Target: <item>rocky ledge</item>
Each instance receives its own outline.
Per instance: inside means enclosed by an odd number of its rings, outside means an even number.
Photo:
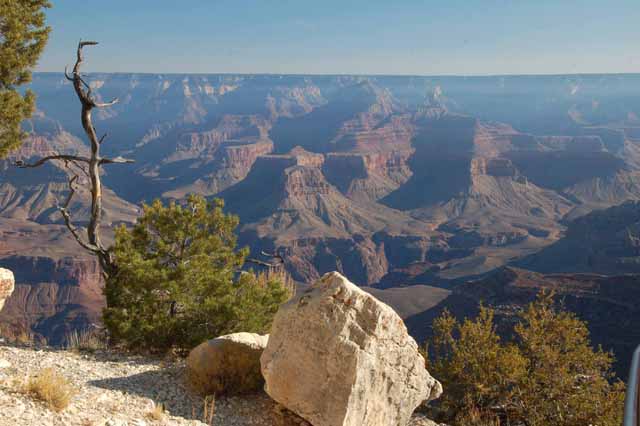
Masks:
[[[289,418],[282,408],[262,392],[239,397],[218,398],[215,402],[215,413],[211,421],[203,418],[204,399],[189,394],[184,384],[184,362],[180,360],[165,360],[126,355],[104,351],[90,353],[8,346],[0,346],[0,359],[5,360],[0,367],[0,425],[43,426],[71,425],[88,426],[202,425],[229,426],[255,425],[260,426],[282,426],[305,425],[301,420]],[[68,407],[59,413],[49,410],[45,405],[18,391],[15,384],[45,368],[52,368],[68,379],[77,390]],[[417,415],[411,421],[410,426],[433,426],[432,422]],[[156,419],[153,414],[155,404],[163,404],[167,411]]]

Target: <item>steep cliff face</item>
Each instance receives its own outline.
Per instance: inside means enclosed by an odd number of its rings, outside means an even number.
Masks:
[[[411,135],[411,126],[406,117],[391,117],[394,110],[393,100],[388,90],[379,87],[366,80],[336,87],[328,93],[326,104],[317,107],[307,114],[292,118],[285,118],[275,123],[271,136],[275,143],[277,152],[286,153],[296,146],[300,146],[309,151],[316,152],[372,151],[387,150],[394,146],[407,148]]]
[[[284,241],[279,239],[265,238],[259,240],[257,244],[264,244],[264,247],[272,247],[277,244],[280,248],[279,252],[285,254],[287,259],[287,267],[293,272],[292,276],[295,280],[306,283],[311,282],[327,272],[334,271],[339,271],[352,277],[361,285],[379,282],[388,272],[390,266],[385,256],[384,247],[376,244],[371,238],[357,235],[352,238],[306,238]]]
[[[521,172],[537,185],[550,189],[559,190],[591,179],[607,177],[624,168],[624,161],[605,149],[600,137],[565,138],[535,138],[527,136],[533,140],[529,142],[523,142],[523,135],[515,139],[518,143],[517,149],[506,154]],[[534,148],[522,147],[525,143],[535,144]]]
[[[63,344],[72,330],[85,329],[99,323],[101,312],[104,302],[102,292],[99,266],[94,259],[66,257],[56,260],[46,257],[11,256],[0,259],[0,264],[17,271],[15,291],[7,300],[5,307],[0,314],[0,321],[3,325],[3,335],[10,337],[25,333],[30,334],[36,339],[46,339],[51,345]]]
[[[202,162],[213,159],[220,145],[224,142],[247,143],[254,143],[260,141],[269,141],[268,133],[271,126],[269,121],[256,115],[244,116],[225,114],[215,123],[215,127],[207,130],[178,132],[148,145],[146,149],[141,150],[139,157],[148,165],[159,165],[155,162],[166,164],[187,160],[198,160]],[[153,157],[144,156],[141,154],[152,154]]]
[[[415,118],[417,127],[415,136],[412,140],[412,145],[415,150],[408,163],[413,173],[410,179],[403,185],[382,200],[386,204],[392,207],[404,210],[410,210],[445,201],[466,190],[469,186],[471,177],[470,170],[470,164],[473,157],[474,138],[477,122],[475,118],[447,114],[435,117],[416,114]]]
[[[241,181],[245,178],[258,157],[272,152],[274,146],[270,140],[254,142],[243,142],[225,141],[219,145],[212,159],[201,167],[189,171],[188,175],[182,181],[185,185],[163,193],[163,198],[173,198],[178,199],[183,198],[190,193],[196,193],[207,196],[215,195]],[[195,179],[191,183],[189,179]]]
[[[327,154],[323,172],[329,181],[348,197],[358,201],[377,201],[397,189],[411,177],[412,172],[407,163],[413,151],[408,150],[404,151],[389,151],[364,154],[360,153],[331,153]]]

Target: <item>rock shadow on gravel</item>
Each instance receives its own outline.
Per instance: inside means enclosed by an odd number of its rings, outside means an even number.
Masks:
[[[202,409],[202,398],[194,395],[187,390],[184,384],[183,373],[183,368],[171,367],[160,370],[153,370],[127,376],[108,378],[88,381],[88,385],[138,396],[149,399],[156,403],[161,403],[172,415],[190,419],[200,420],[199,414]]]
[[[121,377],[117,377],[88,381],[88,385],[147,398],[157,403],[161,403],[172,416],[181,417],[187,420],[194,420],[203,421],[205,399],[189,391],[185,384],[184,375],[184,367],[175,366]],[[224,426],[231,425],[267,425],[298,426],[299,423],[291,423],[285,415],[276,410],[277,404],[263,392],[259,392],[236,396],[232,396],[216,398],[214,405],[215,418],[213,424]],[[211,409],[209,404],[209,413]]]

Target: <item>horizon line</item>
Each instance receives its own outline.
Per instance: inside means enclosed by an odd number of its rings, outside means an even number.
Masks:
[[[508,77],[556,77],[579,76],[640,76],[640,71],[636,72],[599,72],[567,73],[534,73],[492,74],[402,74],[366,73],[284,73],[262,72],[247,73],[245,72],[146,72],[124,71],[93,71],[82,73],[87,75],[96,74],[127,75],[156,75],[179,76],[209,76],[213,75],[220,76],[275,76],[324,77],[401,77],[424,78],[485,78]],[[32,74],[60,74],[64,75],[64,71],[33,71]]]

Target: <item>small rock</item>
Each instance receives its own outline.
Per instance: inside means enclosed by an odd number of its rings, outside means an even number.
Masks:
[[[264,336],[251,333],[237,333],[219,337],[203,343],[192,350],[187,359],[187,377],[189,382],[197,392],[203,395],[216,394],[237,394],[260,390],[264,382],[260,369],[260,357],[268,341],[268,335]]]
[[[13,273],[9,269],[0,268],[0,311],[3,308],[5,301],[12,293],[14,289],[15,281]]]

